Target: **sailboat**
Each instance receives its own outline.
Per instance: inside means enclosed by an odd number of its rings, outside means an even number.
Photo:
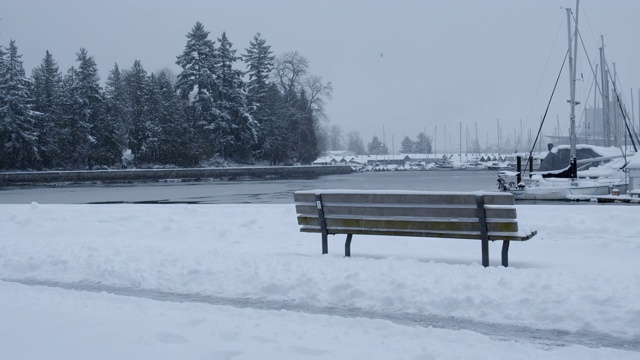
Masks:
[[[578,16],[579,0],[576,0],[576,17],[573,38],[571,32],[571,9],[566,9],[567,13],[569,44],[568,54],[570,79],[570,98],[569,103],[571,108],[570,119],[570,145],[550,147],[548,156],[542,161],[543,165],[566,156],[568,151],[568,166],[558,171],[553,171],[530,173],[529,178],[522,181],[519,168],[517,172],[505,171],[499,173],[498,178],[499,190],[512,192],[517,200],[565,200],[571,196],[586,196],[609,195],[614,188],[621,192],[626,191],[626,178],[623,168],[625,163],[621,155],[610,153],[616,148],[605,148],[588,145],[578,145],[575,120],[575,106],[580,103],[575,99],[576,63],[578,35]],[[586,172],[588,166],[596,163],[600,166]],[[581,176],[577,176],[580,164]],[[580,150],[581,159],[577,158]],[[516,177],[516,181],[511,180]]]

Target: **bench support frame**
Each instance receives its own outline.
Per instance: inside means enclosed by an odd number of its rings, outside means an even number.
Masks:
[[[482,262],[483,267],[489,267],[489,259],[488,230],[486,221],[486,217],[484,205],[484,199],[482,195],[477,195],[476,198],[477,210],[477,214],[479,222],[481,235]]]
[[[484,199],[483,195],[476,195],[477,214],[480,227],[480,233],[482,257],[482,265],[487,268],[490,264],[489,259],[489,241],[488,228],[486,218]],[[315,202],[322,238],[322,254],[328,254],[328,231],[323,206],[321,194],[315,194]],[[502,266],[508,267],[508,254],[510,242],[509,240],[503,240],[502,250],[501,254]],[[345,245],[345,257],[350,257],[351,253],[350,247],[352,242],[353,234],[347,234]]]
[[[353,237],[353,234],[347,234],[346,240],[345,243],[345,255],[346,257],[350,257],[351,253],[350,249],[352,237]]]
[[[322,239],[322,254],[328,254],[328,234],[324,212],[322,204],[322,199],[320,193],[315,195],[316,206],[318,217],[320,224]]]

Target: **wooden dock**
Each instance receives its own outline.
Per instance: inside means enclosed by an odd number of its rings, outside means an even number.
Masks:
[[[631,203],[640,204],[640,190],[632,190],[629,194],[615,195],[596,195],[592,196],[588,195],[567,195],[567,200],[572,201],[587,201],[597,203]]]

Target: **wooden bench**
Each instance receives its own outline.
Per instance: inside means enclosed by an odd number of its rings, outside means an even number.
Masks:
[[[345,256],[350,256],[351,241],[353,234],[468,239],[481,240],[482,258],[482,266],[489,267],[488,241],[502,240],[502,266],[508,266],[508,253],[510,241],[525,241],[536,235],[537,231],[519,230],[513,194],[498,192],[474,192],[468,193],[454,192],[398,191],[379,190],[375,191],[341,190],[310,190],[294,192],[294,198],[300,232],[322,233],[322,254],[328,253],[328,234],[346,234]]]

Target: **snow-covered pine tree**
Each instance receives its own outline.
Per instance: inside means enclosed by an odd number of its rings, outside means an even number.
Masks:
[[[122,76],[117,63],[109,73],[106,83],[103,99],[101,116],[96,121],[93,125],[92,132],[95,142],[92,148],[92,164],[108,167],[122,167],[122,158],[124,150],[126,147],[126,129],[123,122],[123,107],[124,89]]]
[[[215,105],[220,115],[215,125],[216,131],[219,137],[223,157],[246,162],[250,156],[252,147],[257,138],[256,125],[248,110],[242,77],[242,71],[233,68],[234,63],[240,58],[235,55],[236,50],[232,49],[232,44],[227,37],[224,31],[218,40],[219,44],[218,51],[219,64],[218,81],[220,85],[219,94],[216,99]]]
[[[136,154],[136,163],[160,164],[160,160],[162,131],[158,117],[162,110],[162,101],[158,87],[156,86],[156,75],[153,73],[145,79],[146,85],[143,99],[144,103],[144,111],[139,122],[133,125],[135,137],[140,141],[138,145],[139,147]]]
[[[38,114],[35,117],[35,124],[38,135],[37,145],[37,149],[40,159],[40,165],[45,168],[54,168],[60,166],[61,152],[60,144],[63,138],[64,129],[63,124],[61,104],[62,76],[57,63],[54,59],[51,53],[47,50],[45,56],[42,60],[41,64],[32,71],[31,82],[31,92],[33,100],[33,110]]]
[[[268,87],[265,95],[263,99],[263,103],[260,111],[263,115],[263,122],[260,128],[260,133],[263,139],[260,156],[269,161],[270,165],[275,165],[287,161],[288,155],[288,144],[289,138],[287,128],[288,125],[287,116],[289,112],[283,97],[275,84],[271,83]]]
[[[147,154],[142,154],[150,136],[149,129],[151,125],[147,123],[150,117],[147,114],[148,108],[146,103],[149,90],[148,79],[147,73],[139,60],[135,60],[131,69],[125,72],[124,77],[126,96],[126,105],[125,109],[127,126],[130,130],[129,137],[129,147],[135,156],[135,162],[139,164],[151,161],[152,156],[148,158]]]
[[[65,113],[67,125],[69,131],[67,141],[68,146],[69,164],[72,168],[80,169],[91,168],[96,164],[96,159],[103,158],[103,154],[95,153],[100,147],[94,149],[96,142],[96,134],[108,131],[100,126],[106,123],[102,120],[103,101],[96,62],[93,57],[89,55],[85,48],[81,48],[77,53],[78,69],[71,68],[63,81],[68,109]]]
[[[0,169],[26,169],[34,167],[37,163],[38,157],[36,150],[37,136],[30,103],[31,101],[28,89],[28,80],[25,75],[21,58],[14,40],[11,40],[6,54],[0,54],[2,61],[0,67]]]
[[[219,93],[218,74],[219,69],[216,49],[213,41],[208,38],[209,33],[200,22],[197,22],[187,36],[187,43],[182,54],[178,56],[176,62],[182,69],[177,79],[176,86],[177,93],[185,106],[186,113],[195,134],[193,148],[199,159],[205,159],[214,155],[217,149],[216,144],[217,135],[214,124],[220,115],[214,104]]]
[[[265,148],[266,144],[266,133],[270,131],[265,127],[269,125],[268,114],[269,110],[265,109],[267,99],[265,99],[269,90],[269,80],[274,64],[275,57],[270,49],[271,47],[266,44],[266,40],[262,38],[260,33],[257,33],[249,44],[249,48],[245,49],[246,53],[242,57],[247,69],[246,75],[248,75],[249,80],[247,86],[247,102],[250,114],[259,127],[257,138],[253,151],[255,156],[261,158],[266,154]]]
[[[126,115],[125,111],[126,103],[126,89],[122,73],[116,63],[107,77],[105,85],[105,101],[104,106],[105,112],[104,114],[107,121],[117,129],[116,137],[117,146],[120,150],[121,154],[128,148],[130,130],[126,120]]]
[[[401,147],[399,152],[402,154],[410,154],[414,153],[414,142],[409,138],[410,137],[405,135],[401,143]]]
[[[275,56],[272,55],[271,46],[266,45],[266,40],[262,38],[260,33],[257,33],[249,44],[249,48],[245,49],[246,53],[242,57],[247,69],[247,73],[249,80],[247,86],[247,98],[250,111],[253,115],[258,109],[263,102],[263,98],[266,94],[269,86],[268,82],[274,65]]]
[[[158,95],[160,100],[158,112],[156,114],[161,131],[160,136],[159,162],[164,164],[179,165],[194,165],[197,161],[190,147],[192,142],[193,134],[185,119],[184,110],[169,76],[166,72],[162,71],[150,80],[150,84]]]
[[[79,158],[74,152],[77,141],[73,138],[73,134],[78,133],[74,130],[76,126],[75,116],[73,114],[77,107],[75,104],[75,94],[77,91],[77,69],[72,66],[67,71],[62,80],[62,91],[61,93],[62,103],[61,107],[62,111],[62,121],[63,125],[61,130],[60,139],[58,146],[60,150],[60,157],[58,161],[65,169],[72,169],[75,167],[74,162]]]
[[[377,136],[373,136],[372,140],[367,146],[368,154],[371,155],[382,155],[386,153],[383,150],[384,145],[383,144]]]
[[[421,132],[417,135],[417,139],[414,144],[414,152],[422,154],[429,153],[431,153],[431,139],[425,132]]]

